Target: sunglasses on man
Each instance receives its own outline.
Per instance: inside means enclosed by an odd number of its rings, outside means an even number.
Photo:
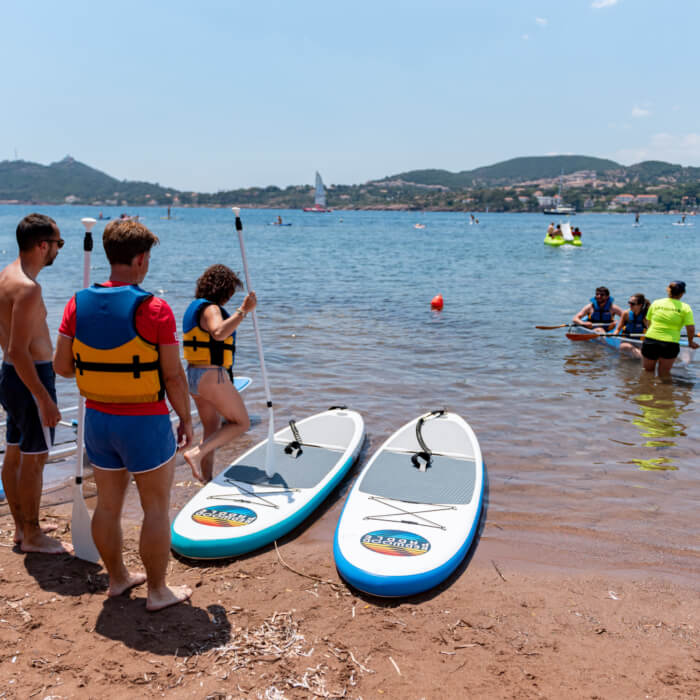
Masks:
[[[64,239],[60,238],[56,239],[57,238],[54,238],[50,239],[42,239],[42,242],[49,242],[56,243],[59,250],[63,247],[65,242]]]

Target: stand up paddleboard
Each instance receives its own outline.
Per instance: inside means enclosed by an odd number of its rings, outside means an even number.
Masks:
[[[214,559],[241,555],[267,545],[292,530],[309,516],[340,482],[358,456],[365,437],[364,421],[358,412],[336,407],[300,421],[274,434],[273,465],[266,472],[266,452],[268,440],[264,440],[235,461],[195,495],[181,510],[172,524],[172,550],[184,556],[195,559]]]
[[[457,414],[437,411],[413,420],[394,433],[381,447],[360,474],[347,499],[335,533],[334,556],[338,572],[352,586],[371,595],[390,597],[413,595],[436,586],[450,575],[466,556],[476,533],[482,507],[484,480],[484,466],[479,444],[470,426]]]

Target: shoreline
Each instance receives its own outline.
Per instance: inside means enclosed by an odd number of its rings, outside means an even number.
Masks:
[[[475,213],[482,214],[535,214],[555,217],[564,215],[546,214],[542,211],[527,211],[509,210],[461,209],[437,207],[423,207],[397,204],[395,205],[371,205],[363,207],[349,207],[335,206],[325,213],[363,211],[373,211],[396,212],[402,211],[423,213],[432,212],[463,214]],[[77,203],[71,204],[55,202],[29,201],[0,201],[0,206],[68,207],[106,209],[167,209],[168,205],[155,204],[128,204],[121,207],[111,205],[87,204]],[[228,204],[211,204],[207,205],[189,204],[171,205],[171,209],[228,209],[235,205],[244,210],[286,211],[290,212],[305,213],[302,208],[287,208],[283,207],[234,203]],[[592,214],[632,216],[636,214],[636,210],[628,211],[612,211],[605,209],[580,211],[567,216],[582,216]],[[681,216],[685,215],[692,218],[698,216],[697,212],[686,212],[679,210],[660,211],[655,210],[639,212],[641,216],[661,215],[668,216]],[[96,221],[113,221],[113,218]]]

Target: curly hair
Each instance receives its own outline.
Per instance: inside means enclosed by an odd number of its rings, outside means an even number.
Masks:
[[[223,305],[231,298],[237,289],[242,289],[243,285],[241,281],[235,273],[225,265],[215,264],[206,269],[196,283],[195,298],[205,298],[219,305]]]

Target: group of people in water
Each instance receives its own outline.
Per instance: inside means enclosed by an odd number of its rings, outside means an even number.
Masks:
[[[677,280],[669,283],[667,287],[667,297],[658,299],[650,303],[642,293],[632,294],[628,301],[629,309],[624,310],[615,304],[608,288],[603,286],[596,288],[594,297],[573,317],[573,324],[586,327],[599,334],[611,334],[631,338],[643,338],[641,347],[629,342],[621,342],[620,349],[642,359],[643,369],[654,374],[657,370],[660,377],[668,376],[680,350],[681,330],[685,327],[689,347],[694,349],[700,347],[696,341],[694,319],[691,307],[681,300],[686,290],[685,282]]]
[[[23,552],[70,553],[71,547],[46,533],[38,524],[44,466],[61,413],[56,402],[55,374],[74,379],[86,402],[84,445],[94,473],[98,496],[90,531],[109,576],[108,596],[117,596],[137,585],[148,583],[146,609],[156,611],[189,599],[192,592],[188,586],[170,586],[165,582],[170,548],[169,510],[176,451],[180,448],[195,477],[204,483],[212,479],[214,450],[248,430],[250,423],[246,408],[232,381],[236,329],[257,304],[255,293],[250,290],[232,315],[223,307],[243,285],[233,271],[221,264],[210,266],[195,283],[195,297],[183,316],[183,342],[187,371],[182,368],[175,315],[166,301],[140,288],[148,272],[152,249],[160,240],[141,223],[132,219],[113,220],[104,228],[103,245],[110,267],[109,279],[74,294],[65,306],[54,353],[46,318],[47,314],[37,277],[42,269],[53,264],[64,243],[54,219],[40,214],[29,214],[17,225],[18,258],[0,272],[0,345],[4,354],[0,375],[0,401],[6,413],[6,448],[1,478],[15,526],[14,541]],[[123,559],[121,517],[127,488],[132,478],[136,484],[144,514],[139,545],[144,571],[128,571]],[[201,441],[194,445],[190,395],[197,406],[203,430]],[[166,397],[179,418],[175,442]]]
[[[563,234],[561,224],[558,224],[555,226],[554,222],[551,222],[547,230],[547,236],[551,238],[563,238]],[[572,235],[576,238],[580,238],[581,234],[580,230],[578,226],[577,226],[571,230]]]

